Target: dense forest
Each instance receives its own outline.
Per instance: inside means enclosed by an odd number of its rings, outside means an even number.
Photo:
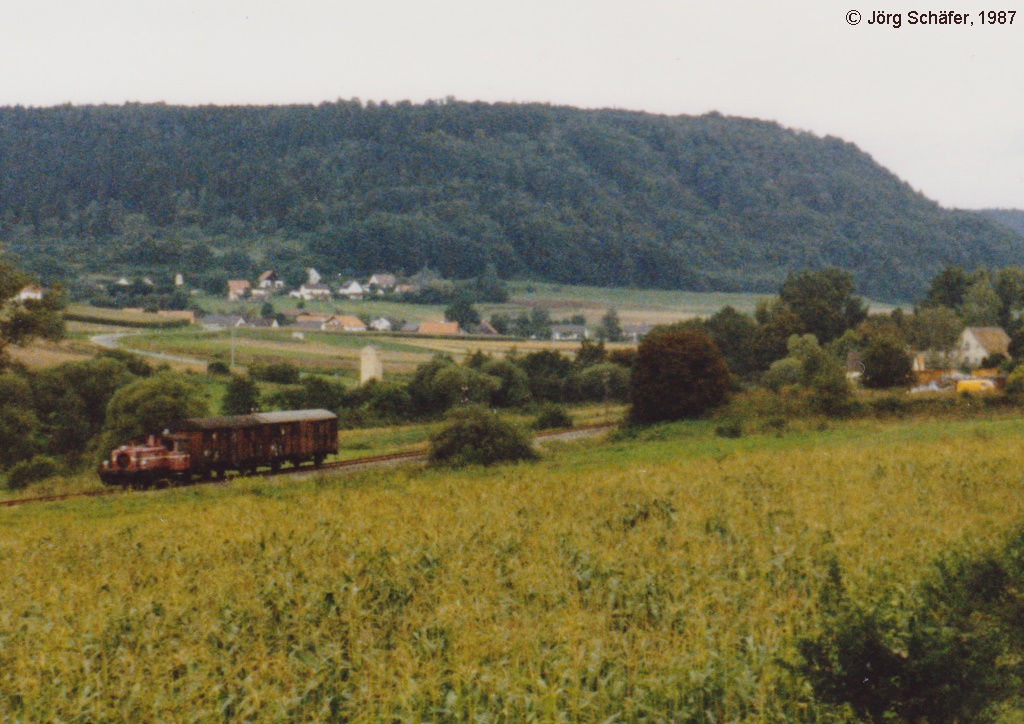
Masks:
[[[1024,236],[1024,210],[1008,209],[983,209],[979,213],[1011,229]]]
[[[851,143],[783,128],[776,123],[712,115],[670,117],[614,110],[587,111],[555,106],[446,102],[375,104],[351,100],[312,106],[258,107],[184,107],[149,105],[0,108],[0,241],[46,281],[88,273],[167,275],[183,271],[192,283],[218,289],[225,279],[272,266],[295,283],[306,265],[330,274],[412,271],[428,266],[450,277],[474,277],[491,263],[506,276],[588,284],[735,291],[774,291],[789,271],[836,266],[853,272],[858,291],[882,299],[916,299],[944,265],[997,267],[1024,262],[1024,238],[1001,223],[978,213],[942,209],[880,166]]]

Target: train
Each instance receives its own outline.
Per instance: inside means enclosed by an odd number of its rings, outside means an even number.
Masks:
[[[99,476],[106,485],[142,487],[166,480],[190,481],[224,477],[228,471],[255,473],[261,466],[277,472],[285,463],[297,467],[307,462],[318,468],[328,455],[338,452],[338,418],[333,412],[320,409],[259,413],[244,415],[186,419],[157,435],[149,435],[134,439],[112,451],[100,466]]]

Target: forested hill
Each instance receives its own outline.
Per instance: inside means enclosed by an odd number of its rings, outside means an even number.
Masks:
[[[983,209],[979,213],[998,222],[1024,236],[1024,210],[1008,209]]]
[[[184,107],[143,105],[0,109],[0,232],[4,244],[45,277],[64,269],[182,271],[208,283],[270,265],[293,276],[308,264],[323,272],[414,271],[426,265],[454,277],[475,276],[490,262],[506,275],[576,283],[713,290],[774,291],[787,271],[833,265],[853,271],[862,292],[884,299],[915,299],[944,263],[996,266],[1024,262],[1024,239],[1004,226],[976,213],[942,210],[849,143],[785,129],[774,123],[719,115],[668,117],[612,110],[586,111],[563,107],[452,102],[386,105],[345,101],[317,106],[255,107]]]

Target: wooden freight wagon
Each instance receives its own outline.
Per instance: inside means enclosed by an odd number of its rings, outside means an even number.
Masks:
[[[227,470],[254,471],[259,467],[269,467],[275,471],[287,461],[295,467],[307,461],[319,466],[327,455],[337,452],[338,416],[326,410],[301,410],[295,411],[260,413],[245,415],[187,419],[174,426],[169,436],[190,453],[192,474],[202,477],[217,474],[222,475]]]

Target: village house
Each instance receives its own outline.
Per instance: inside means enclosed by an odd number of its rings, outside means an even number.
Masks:
[[[29,300],[42,300],[44,292],[40,286],[36,285],[27,285],[19,291],[16,298],[18,302],[23,303]]]
[[[284,285],[283,280],[279,279],[275,271],[273,270],[267,270],[260,274],[257,284],[258,288],[266,290],[281,289]]]
[[[244,298],[251,289],[251,285],[249,281],[245,280],[230,280],[227,282],[228,292],[228,297],[229,301],[238,301]]]
[[[965,364],[976,367],[981,365],[982,361],[996,353],[1006,358],[1010,358],[1009,348],[1010,338],[1002,328],[996,327],[967,327],[961,334],[957,344],[957,357]]]
[[[289,293],[289,296],[307,301],[317,300],[330,299],[332,295],[330,288],[326,285],[315,283],[302,284],[299,289]]]
[[[302,313],[296,316],[295,321],[298,324],[306,324],[313,323],[322,325],[329,321],[334,315],[317,313]]]
[[[360,301],[363,299],[365,291],[358,281],[354,280],[348,280],[338,291],[339,296],[343,296],[353,301]]]
[[[397,278],[392,274],[374,274],[367,282],[366,286],[367,290],[371,290],[378,296],[383,296],[387,290],[395,289],[397,282]]]
[[[372,330],[383,332],[389,332],[393,330],[394,326],[390,319],[383,317],[378,317],[370,321],[369,326]]]
[[[653,327],[649,325],[622,325],[622,337],[623,341],[631,342],[635,344],[639,343],[647,333],[649,333]]]
[[[226,329],[242,327],[246,325],[246,321],[243,317],[236,315],[208,315],[202,318],[201,324],[206,331],[220,331]]]
[[[325,329],[331,331],[358,332],[364,332],[367,330],[366,326],[361,320],[354,316],[350,315],[333,315],[325,324]]]
[[[452,336],[461,334],[458,322],[425,322],[420,323],[416,333],[423,335],[440,336]]]

